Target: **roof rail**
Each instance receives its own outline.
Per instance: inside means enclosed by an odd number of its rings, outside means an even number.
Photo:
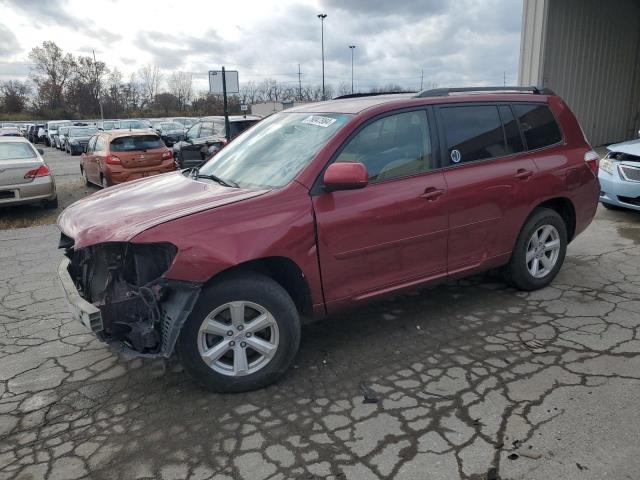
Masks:
[[[446,88],[439,88],[421,91],[416,96],[416,98],[433,97],[441,97],[450,95],[452,93],[477,92],[498,92],[511,93],[515,92],[522,93],[530,93],[544,95],[554,95],[554,92],[545,87],[529,86],[525,87],[521,86],[507,86],[497,87],[468,87]]]
[[[332,98],[334,99],[332,100],[343,99],[356,98],[372,96],[386,95],[397,94],[404,94],[419,93],[414,91],[391,91],[387,92],[363,93],[359,93],[347,94]]]

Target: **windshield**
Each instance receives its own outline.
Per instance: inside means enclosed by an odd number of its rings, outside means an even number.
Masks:
[[[94,127],[88,127],[84,128],[76,128],[70,129],[69,134],[68,132],[69,137],[86,137],[90,136],[94,134],[98,131],[98,129]]]
[[[286,185],[305,167],[332,136],[346,123],[350,116],[346,114],[327,114],[287,113],[283,112],[270,116],[240,136],[219,152],[199,170],[202,175],[215,175],[231,183],[235,183],[244,188],[277,188]]]
[[[148,127],[142,122],[137,120],[133,120],[131,121],[120,121],[120,129],[142,129]]]
[[[170,122],[166,123],[162,123],[157,127],[163,130],[181,130],[185,128],[182,124],[175,122]]]
[[[62,135],[66,135],[68,132],[70,127],[60,127],[59,129],[59,133]]]
[[[32,147],[28,143],[20,142],[0,142],[0,161],[6,160],[27,159],[36,158],[36,154]]]
[[[140,135],[136,136],[118,137],[112,141],[110,150],[113,152],[118,152],[137,151],[162,148],[164,144],[163,144],[158,136],[154,135]]]

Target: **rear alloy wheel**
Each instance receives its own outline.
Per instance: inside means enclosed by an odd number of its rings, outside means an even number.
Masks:
[[[277,282],[265,275],[247,273],[231,275],[206,287],[202,292],[180,335],[177,346],[178,352],[186,371],[207,388],[217,392],[237,392],[253,390],[275,382],[289,367],[298,349],[300,338],[300,323],[297,310],[290,296]]]
[[[510,262],[506,268],[506,275],[508,282],[519,289],[527,291],[535,290],[545,287],[554,279],[561,267],[565,257],[567,245],[567,232],[564,220],[558,213],[550,209],[542,208],[535,211],[527,221],[521,231],[516,243]]]

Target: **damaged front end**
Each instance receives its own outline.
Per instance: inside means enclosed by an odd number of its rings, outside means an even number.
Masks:
[[[108,242],[75,250],[71,239],[63,234],[59,246],[66,249],[66,269],[61,266],[60,275],[72,310],[89,310],[88,320],[80,319],[85,325],[92,329],[101,340],[119,346],[122,350],[144,356],[170,356],[183,324],[193,307],[200,291],[200,284],[167,279],[163,277],[170,267],[177,252],[176,247],[168,243],[142,244],[127,242]],[[76,305],[84,301],[89,303],[99,311],[99,315],[90,310],[90,306],[83,307]],[[65,272],[74,286],[69,287],[69,279],[65,282]],[[75,291],[69,292],[72,287]]]

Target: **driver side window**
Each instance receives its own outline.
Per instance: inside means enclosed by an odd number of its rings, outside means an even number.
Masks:
[[[190,140],[193,140],[199,137],[199,132],[201,124],[196,124],[187,131],[186,138]]]
[[[434,168],[427,116],[426,111],[420,110],[390,115],[374,121],[365,127],[352,138],[337,158],[335,162],[361,162],[366,166],[370,182],[381,181],[428,172]]]

